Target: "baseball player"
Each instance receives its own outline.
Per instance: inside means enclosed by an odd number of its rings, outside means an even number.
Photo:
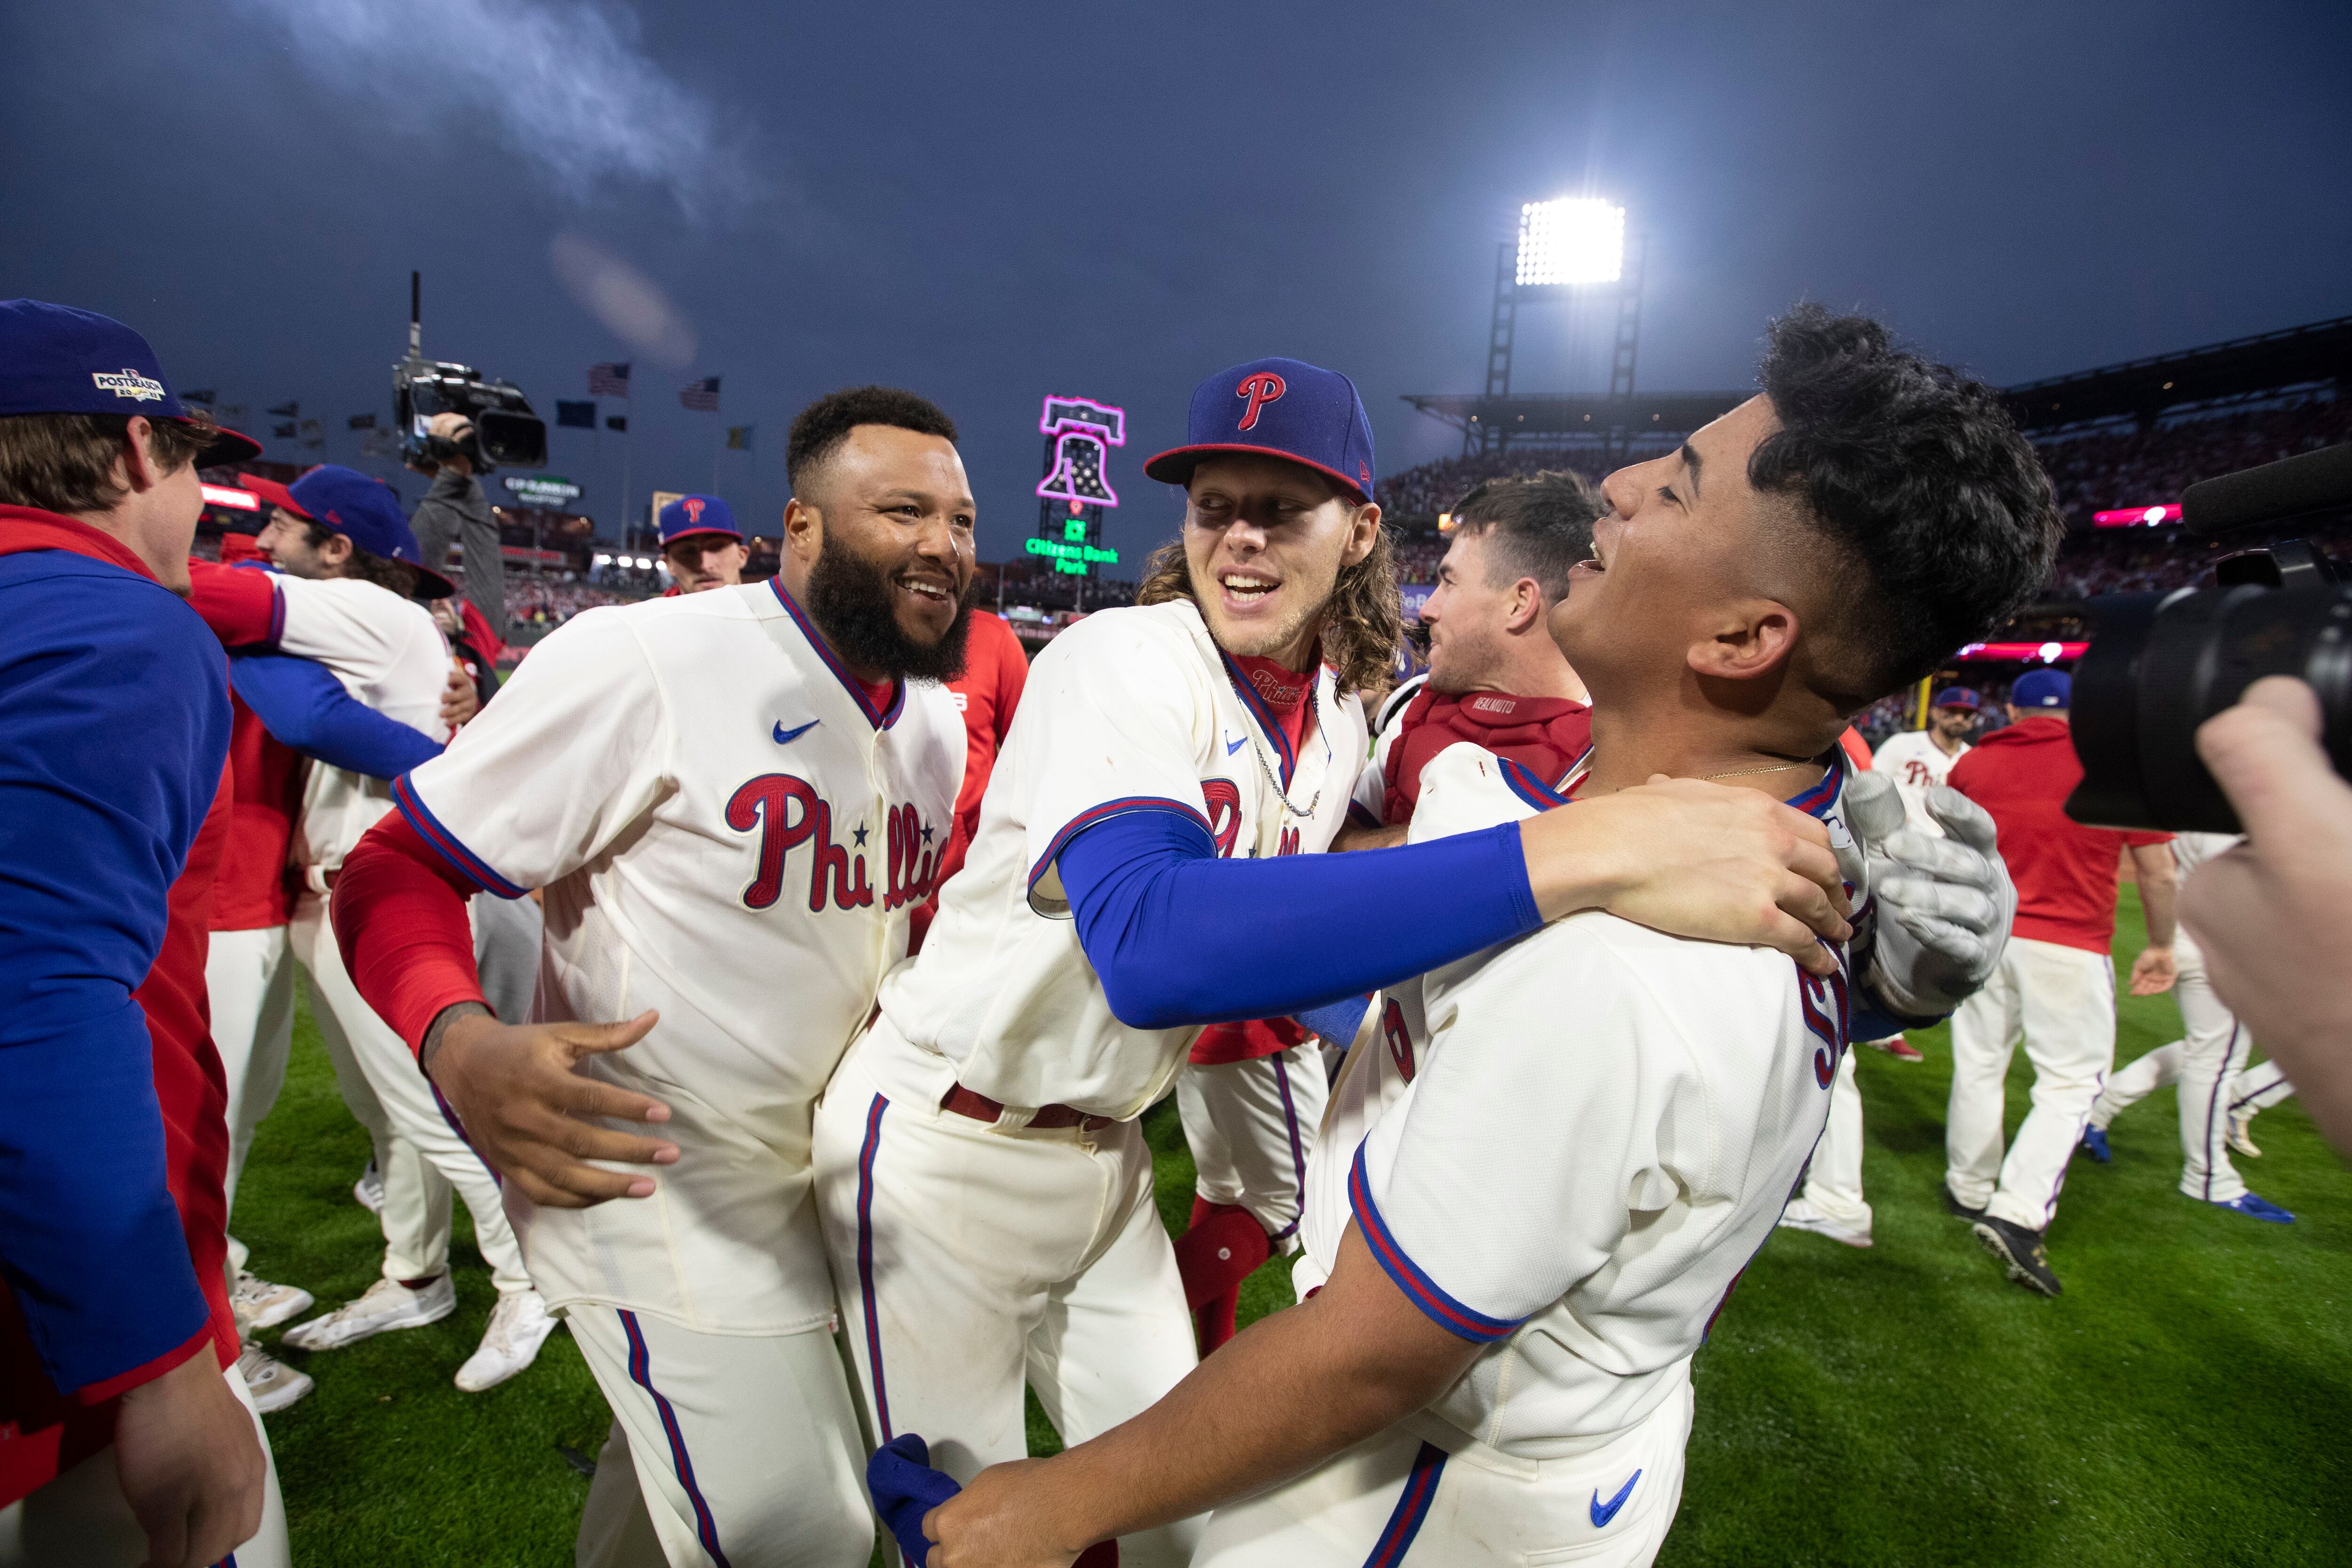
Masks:
[[[818,1110],[815,1160],[826,1238],[877,1437],[925,1434],[945,1471],[961,1477],[1024,1452],[1024,1379],[1066,1437],[1078,1442],[1144,1408],[1196,1360],[1181,1285],[1152,1199],[1151,1163],[1134,1120],[1171,1087],[1202,1024],[1273,1016],[1358,995],[1535,928],[1546,916],[1624,900],[1652,924],[1753,941],[1759,931],[1704,892],[1717,873],[1765,879],[1834,938],[1849,928],[1794,883],[1838,878],[1819,824],[1766,799],[1685,784],[1391,852],[1326,857],[1364,751],[1358,687],[1387,669],[1399,628],[1397,599],[1372,504],[1370,422],[1346,377],[1292,359],[1261,359],[1211,376],[1192,395],[1187,445],[1152,458],[1146,474],[1188,487],[1183,534],[1153,560],[1137,606],[1097,613],[1066,631],[1033,665],[1022,713],[984,798],[979,836],[918,959],[885,983],[878,1017],[845,1059]],[[1171,1517],[1120,1542],[1129,1565],[1182,1562],[1197,1528]],[[1805,877],[1758,866],[1740,823],[1770,821],[1807,867]],[[1312,681],[1312,709],[1289,725],[1265,699],[1256,678]],[[1827,973],[1828,954],[1778,909],[1766,917],[1776,942]]]
[[[505,1182],[532,1273],[580,1345],[614,1415],[581,1525],[582,1565],[863,1565],[874,1526],[857,1481],[862,1439],[832,1332],[835,1302],[809,1192],[811,1107],[905,945],[950,834],[967,742],[940,680],[962,660],[974,508],[948,416],[910,393],[867,386],[818,399],[793,424],[782,570],[777,579],[581,614],[546,639],[444,754],[398,782],[398,807],[347,861],[334,900],[358,986],[398,1029]],[[476,983],[464,900],[543,889],[547,934],[535,1023],[489,1017]]]
[[[2015,878],[2019,901],[2011,939],[1991,980],[1952,1019],[1954,1069],[1948,1110],[1946,1206],[1963,1219],[2016,1283],[2051,1297],[2061,1291],[2043,1241],[2071,1157],[2114,1060],[2115,982],[2112,956],[2118,862],[2127,849],[2136,867],[2150,941],[2132,966],[2132,993],[2156,994],[2173,984],[2175,873],[2168,835],[2087,828],[2064,816],[2063,804],[2083,774],[2068,729],[2071,679],[2063,670],[2034,669],[2018,678],[2008,702],[2011,723],[1988,736],[1953,768],[1949,787],[1989,811],[1998,827],[2000,853]],[[2032,1108],[2004,1153],[2002,1131],[2007,1068],[2021,1037],[2035,1071]]]
[[[466,1202],[499,1298],[480,1345],[456,1373],[459,1388],[478,1393],[528,1368],[552,1326],[504,1213],[495,1176],[444,1114],[405,1047],[352,986],[334,938],[327,895],[358,837],[392,806],[389,784],[348,769],[311,766],[290,853],[299,881],[289,928],[289,950],[309,978],[318,1023],[346,1104],[370,1133],[385,1194],[379,1215],[387,1244],[382,1275],[359,1299],[286,1331],[284,1343],[310,1352],[339,1348],[380,1332],[436,1322],[457,1310],[447,1261],[452,1190]],[[426,610],[408,596],[417,580],[416,545],[391,490],[357,471],[327,464],[297,479],[257,540],[278,571],[268,574],[195,564],[195,605],[226,643],[311,657],[331,668],[355,697],[413,730],[434,749],[448,733],[439,716],[451,667],[446,643]]]
[[[1948,784],[1952,766],[1970,749],[1967,738],[1979,721],[1982,706],[1979,694],[1969,688],[1954,686],[1937,690],[1932,698],[1927,729],[1895,732],[1879,746],[1873,757],[1873,770],[1889,773],[1898,788],[1913,829],[1936,837],[1943,831],[1926,806],[1929,791]]]
[[[1385,1051],[1354,1049],[1322,1142],[1310,1216],[1302,1305],[1255,1324],[1144,1416],[1053,1459],[994,1468],[929,1517],[932,1568],[1064,1564],[1084,1542],[1222,1502],[1195,1558],[1205,1568],[1353,1568],[1360,1563],[1646,1564],[1675,1515],[1692,1408],[1691,1360],[1819,1136],[1847,1024],[1847,970],[1818,976],[1768,949],[1691,942],[1591,910],[1426,976],[1431,1047],[1362,1133],[1343,1122],[1359,1073],[1405,1078]],[[2023,603],[2053,556],[2062,524],[2041,471],[1991,392],[1891,350],[1875,326],[1810,310],[1776,327],[1762,396],[1694,435],[1678,453],[1612,475],[1594,552],[1551,624],[1593,697],[1593,759],[1570,816],[1657,773],[1719,777],[1822,814],[1858,885],[1872,874],[1839,817],[1844,714]],[[1476,747],[1456,745],[1423,769],[1412,840],[1543,810],[1553,797]],[[1950,535],[1973,536],[2001,572],[1916,569]],[[1952,450],[1980,454],[1927,493],[1970,497],[1963,506],[1922,498],[1920,470]],[[1909,447],[1859,472],[1846,452]]]
[[[2230,1146],[2249,1146],[2242,1129],[2255,1110],[2293,1091],[2274,1067],[2260,1079],[2249,1079],[2245,1067],[2253,1041],[2229,1008],[2215,996],[2205,971],[2202,952],[2184,929],[2175,933],[2176,995],[2185,1030],[2184,1037],[2147,1053],[2114,1074],[2093,1103],[2083,1147],[2101,1164],[2111,1160],[2106,1131],[2116,1116],[2161,1085],[2178,1084],[2179,1133],[2185,1161],[2179,1189],[2185,1195],[2271,1223],[2289,1223],[2294,1215],[2248,1191],[2229,1158]],[[2239,836],[2186,832],[2174,837],[2172,847],[2180,877],[2242,840]]]
[[[663,596],[668,597],[740,584],[749,552],[728,503],[714,495],[688,494],[667,502],[660,509],[656,520],[661,556],[672,580]]]
[[[284,1518],[266,1436],[236,1366],[238,1341],[223,1268],[226,1127],[218,1061],[207,1037],[204,985],[207,908],[232,804],[224,778],[231,720],[225,659],[187,605],[185,560],[202,509],[198,468],[253,458],[259,447],[180,405],[144,339],[118,321],[22,299],[0,303],[0,1562],[11,1568],[200,1568],[229,1557],[270,1568],[288,1562]]]

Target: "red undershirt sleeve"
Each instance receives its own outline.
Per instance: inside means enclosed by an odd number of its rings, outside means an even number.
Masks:
[[[346,858],[332,892],[332,920],[343,961],[359,993],[415,1052],[434,1018],[449,1005],[470,1001],[488,1005],[479,981],[466,901],[478,888],[395,812],[373,827]]]
[[[271,574],[257,570],[227,566],[192,558],[188,563],[192,587],[188,601],[225,647],[274,646],[285,624],[282,603]]]

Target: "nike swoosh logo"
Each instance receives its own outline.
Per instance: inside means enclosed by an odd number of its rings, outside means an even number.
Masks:
[[[788,731],[779,721],[774,724],[772,737],[777,744],[788,744],[816,725],[820,721],[811,721]]]
[[[1238,752],[1242,747],[1247,743],[1247,736],[1227,742],[1226,750],[1229,756]]]
[[[1596,1488],[1589,1510],[1591,1521],[1596,1529],[1605,1527],[1616,1517],[1629,1499],[1643,1472],[1638,1468],[1615,1496],[1604,1504],[1601,1500]]]

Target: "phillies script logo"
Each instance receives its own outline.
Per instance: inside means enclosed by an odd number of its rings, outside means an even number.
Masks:
[[[1220,858],[1231,858],[1236,846],[1240,817],[1240,797],[1237,784],[1223,777],[1202,780],[1202,791],[1208,808],[1209,825]]]
[[[850,847],[834,841],[831,807],[807,782],[789,773],[755,776],[734,791],[724,812],[728,826],[738,833],[760,835],[757,871],[740,897],[747,909],[763,910],[774,905],[782,891],[789,852],[803,845],[814,846],[807,907],[813,913],[832,906],[845,910],[872,906],[875,899],[864,850],[869,831],[862,823],[854,830]],[[885,810],[886,882],[881,905],[886,911],[927,900],[934,889],[939,846],[934,845],[935,829],[922,822],[917,806],[905,804]]]
[[[1287,387],[1281,375],[1269,372],[1257,372],[1244,378],[1236,388],[1235,396],[1248,399],[1248,406],[1237,427],[1238,432],[1252,430],[1257,423],[1262,406],[1283,396]]]
[[[708,503],[701,497],[687,497],[682,500],[679,504],[689,523],[698,525]]]
[[[1829,1089],[1846,1047],[1850,1019],[1850,993],[1841,952],[1841,970],[1825,979],[1801,971],[1801,1005],[1807,1030],[1823,1042],[1814,1054],[1814,1069],[1818,1085]]]

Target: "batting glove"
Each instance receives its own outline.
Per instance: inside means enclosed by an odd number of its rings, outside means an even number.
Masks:
[[[1939,838],[1907,826],[1902,798],[1891,776],[1863,772],[1850,781],[1844,797],[1845,813],[1866,850],[1870,889],[1878,908],[1870,984],[1881,1003],[1905,1017],[1933,1019],[1948,1016],[1987,981],[2005,948],[2016,910],[2016,891],[1997,850],[1995,825],[1981,806],[1948,787],[1937,786],[1927,793],[1926,810],[1947,835]]]

